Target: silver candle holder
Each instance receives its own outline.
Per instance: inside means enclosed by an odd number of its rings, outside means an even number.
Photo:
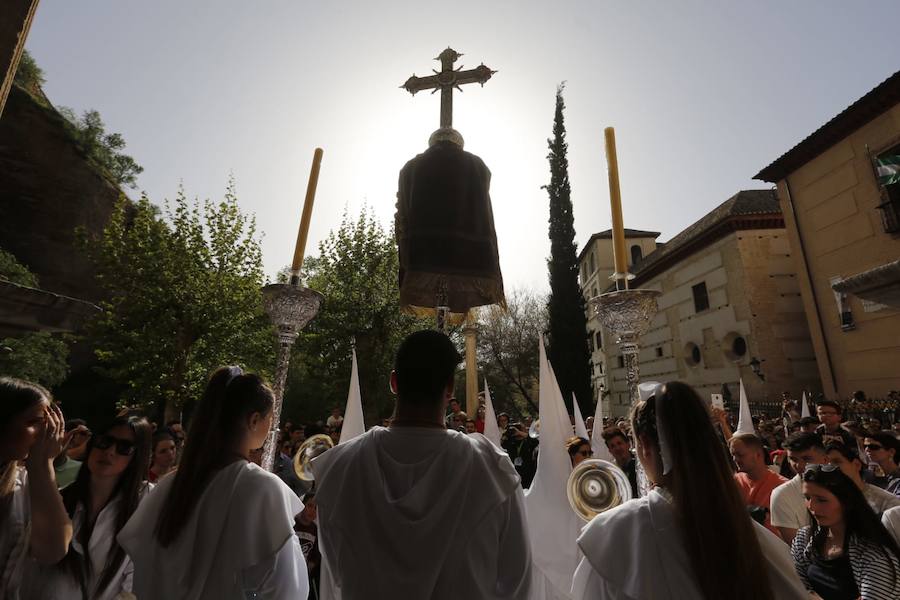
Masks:
[[[283,402],[283,397],[291,356],[291,349],[300,332],[319,311],[323,300],[322,294],[311,289],[292,284],[269,284],[262,289],[264,309],[277,329],[278,343],[275,375],[273,388],[274,396],[272,427],[267,438],[262,459],[262,468],[272,472],[277,451],[277,439]]]

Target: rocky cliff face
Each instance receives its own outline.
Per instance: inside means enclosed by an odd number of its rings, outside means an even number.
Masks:
[[[39,277],[41,289],[92,301],[102,296],[94,281],[92,266],[87,257],[75,246],[75,227],[82,226],[91,234],[99,234],[110,216],[114,204],[123,192],[86,158],[68,132],[63,117],[47,104],[14,84],[0,120],[0,246],[11,253]]]

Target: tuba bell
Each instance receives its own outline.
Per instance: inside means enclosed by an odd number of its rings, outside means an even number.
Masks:
[[[293,468],[298,478],[304,481],[314,481],[314,476],[310,466],[311,461],[335,445],[329,435],[321,434],[317,434],[304,441],[298,449],[293,459]]]
[[[631,486],[627,475],[616,465],[608,461],[597,459],[589,459],[581,462],[574,468],[567,481],[566,490],[569,503],[573,510],[582,520],[589,522],[597,515],[621,504],[632,498]]]

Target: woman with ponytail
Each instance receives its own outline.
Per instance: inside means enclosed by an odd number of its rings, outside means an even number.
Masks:
[[[752,521],[739,494],[725,450],[714,429],[709,408],[689,385],[677,382],[658,386],[632,409],[632,426],[638,458],[653,487],[646,496],[623,504],[594,518],[577,541],[585,557],[574,574],[573,599],[620,600],[770,600],[807,599],[807,594],[795,572],[787,546],[766,529]]]
[[[252,451],[264,445],[272,423],[273,392],[258,375],[243,373],[238,367],[222,367],[212,374],[194,417],[177,472],[162,479],[117,537],[134,563],[133,593],[139,598],[242,600],[246,598],[307,598],[308,580],[303,554],[293,530],[294,520],[304,507],[297,496],[276,476],[248,461]]]
[[[149,489],[144,479],[150,456],[151,426],[144,417],[118,417],[107,430],[89,440],[86,451],[87,455],[74,482],[62,491],[63,501],[74,528],[74,535],[66,557],[56,565],[49,567],[28,566],[23,587],[23,596],[33,600],[112,600],[132,591],[132,564],[125,552],[115,541],[115,537],[134,513]]]

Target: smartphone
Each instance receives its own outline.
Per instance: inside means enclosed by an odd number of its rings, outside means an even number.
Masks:
[[[724,400],[722,394],[711,394],[711,402],[713,406],[718,408],[724,410]]]

